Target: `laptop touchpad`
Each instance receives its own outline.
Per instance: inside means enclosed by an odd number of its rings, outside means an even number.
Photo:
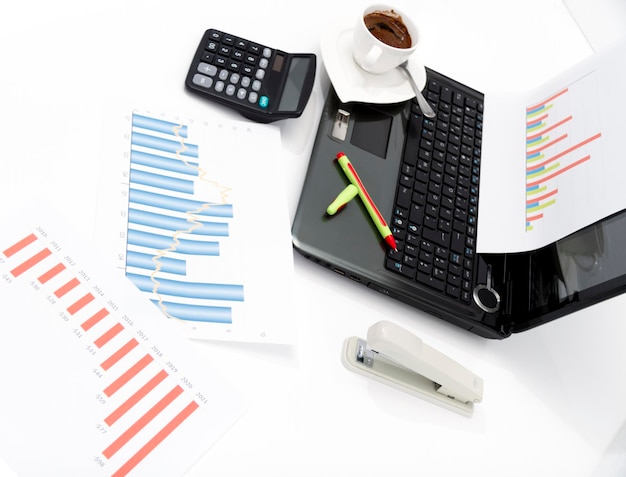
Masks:
[[[351,143],[356,146],[382,158],[386,158],[390,131],[392,124],[392,116],[374,108],[362,105],[358,105],[354,110],[355,122],[351,138]]]

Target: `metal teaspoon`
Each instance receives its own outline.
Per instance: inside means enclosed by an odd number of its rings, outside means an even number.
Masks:
[[[398,67],[404,70],[415,93],[418,104],[421,110],[426,117],[431,118],[435,117],[436,114],[430,105],[426,100],[415,82],[411,73],[408,67],[408,60],[400,64]]]

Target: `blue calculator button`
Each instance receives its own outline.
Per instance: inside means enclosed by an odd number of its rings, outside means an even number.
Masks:
[[[269,98],[266,96],[261,96],[259,99],[259,103],[258,103],[261,108],[267,108],[269,103]]]

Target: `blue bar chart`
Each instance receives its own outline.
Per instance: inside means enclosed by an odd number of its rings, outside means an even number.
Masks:
[[[188,275],[188,262],[196,258],[219,257],[221,244],[229,238],[229,224],[234,218],[234,208],[223,195],[218,194],[218,201],[203,198],[198,192],[198,184],[204,180],[199,161],[199,147],[189,136],[189,126],[135,112],[131,122],[129,162],[126,261],[126,276],[159,307],[168,318],[190,321],[225,323],[233,323],[233,305],[244,301],[244,285],[235,283],[194,282]]]
[[[602,135],[593,113],[594,101],[589,97],[589,91],[595,91],[588,85],[594,81],[592,76],[583,78],[526,108],[526,231],[530,232],[547,219],[559,200],[572,203],[571,199],[582,192],[586,194],[594,166],[593,157],[597,153]],[[577,213],[572,209],[560,213]],[[552,217],[557,219],[559,212],[554,212]]]
[[[282,159],[280,129],[269,125],[227,119],[216,115],[202,116],[147,108],[131,108],[121,105],[106,111],[103,132],[103,150],[99,165],[98,204],[95,219],[96,242],[116,270],[134,284],[145,298],[186,336],[196,339],[255,342],[291,343],[296,335],[295,319],[276,310],[292,300],[293,256]]]

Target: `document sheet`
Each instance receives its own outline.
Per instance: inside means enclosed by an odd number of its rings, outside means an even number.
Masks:
[[[1,221],[3,233],[0,244],[0,294],[3,308],[0,337],[0,359],[3,364],[3,390],[0,394],[0,455],[19,476],[61,475],[68,476],[120,476],[132,472],[142,475],[182,475],[245,411],[246,405],[239,395],[217,372],[202,365],[190,353],[187,339],[145,298],[130,281],[120,277],[110,265],[97,261],[95,249],[87,248],[53,211],[44,212],[25,211]]]
[[[98,244],[121,276],[126,276],[163,315],[175,323],[189,338],[292,344],[296,328],[293,314],[283,312],[291,308],[293,265],[290,228],[281,158],[280,130],[275,126],[227,119],[215,114],[200,118],[152,109],[124,109],[120,106],[107,112],[104,124],[96,223]]]
[[[519,252],[540,248],[626,208],[625,182],[626,164],[624,156],[626,123],[624,86],[626,82],[626,41],[622,40],[590,57],[535,89],[520,95],[486,95],[479,209],[478,252]]]

